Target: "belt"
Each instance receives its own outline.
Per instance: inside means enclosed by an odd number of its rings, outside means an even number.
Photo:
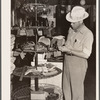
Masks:
[[[75,55],[66,53],[66,55],[70,56],[74,56]]]

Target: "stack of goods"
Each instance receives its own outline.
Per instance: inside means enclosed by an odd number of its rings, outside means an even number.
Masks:
[[[38,56],[39,59],[38,60],[39,64],[43,64],[47,63],[46,54],[47,53],[42,53],[38,54]]]
[[[46,36],[41,36],[38,41],[38,42],[42,42],[43,43],[47,46],[50,46],[50,39],[45,37]]]
[[[29,67],[27,71],[26,70],[25,75],[30,74],[30,73],[34,75],[38,75],[49,76],[57,74],[59,72],[56,70],[56,66],[50,63],[46,64],[41,64],[37,66],[37,70],[35,67]]]
[[[54,57],[62,56],[61,55],[61,51],[58,50],[58,48],[64,45],[65,43],[65,41],[64,36],[60,36],[62,35],[53,37],[52,41],[51,42],[51,48],[53,48],[57,50],[54,52]]]
[[[62,100],[62,91],[61,91],[60,87],[54,85],[51,85],[51,84],[44,84],[43,82],[42,84],[39,84],[39,91],[37,92],[35,91],[35,88],[34,85],[31,88],[33,91],[32,91],[32,96],[34,94],[34,97],[33,98],[31,96],[32,100],[35,100],[35,99],[33,99],[35,96],[39,96],[39,93],[42,99],[42,96],[44,96],[44,98],[42,100]],[[39,97],[36,98],[36,100],[41,100],[41,99],[38,99]],[[36,93],[38,94],[36,95]],[[42,93],[40,94],[40,93]],[[42,94],[42,95],[41,95]]]
[[[47,91],[48,91],[48,96],[47,96],[46,100],[58,100],[59,98],[59,94],[54,92],[54,91],[55,90],[51,88],[49,89],[48,87],[47,89],[44,90]],[[52,92],[49,92],[50,90],[51,89],[54,90]]]
[[[64,36],[60,35],[58,36],[54,36],[52,40],[51,39],[51,44],[49,50],[49,51],[53,51],[53,53],[51,52],[47,53],[46,56],[49,62],[50,61],[62,61],[63,60],[63,56],[61,52],[62,51],[59,51],[58,47],[59,49],[59,47],[64,45],[65,44],[65,40]]]
[[[66,43],[65,42],[64,36],[61,35],[59,36],[52,37],[54,38],[51,40],[51,47],[53,48],[58,49],[58,47],[62,46]]]
[[[31,100],[63,100],[62,89],[61,91],[60,87],[54,85],[42,83],[43,84],[39,84],[39,91],[35,91],[35,86],[33,86],[35,85],[31,86],[31,96],[30,93],[30,87],[28,86],[23,86],[19,88],[12,93],[12,100],[16,100],[14,99],[19,100],[30,100],[31,97]]]
[[[59,93],[56,93],[54,89],[54,86],[53,88],[49,86],[45,86],[40,88],[45,88],[42,90],[37,91],[39,92],[34,91],[34,87],[33,90],[31,93],[33,93],[31,95],[31,99],[34,100],[59,100]]]
[[[37,47],[37,51],[47,51],[49,46],[50,46],[50,39],[43,36],[41,36],[38,41]]]
[[[25,36],[26,34],[26,29],[24,28],[20,29],[19,28],[17,35]]]
[[[19,28],[17,35],[22,36],[34,36],[34,32],[33,29],[29,29],[21,28],[20,30]]]
[[[26,31],[26,35],[29,36],[35,36],[34,33],[33,29],[27,29]]]
[[[35,91],[32,91],[31,94],[31,100],[46,100],[47,93],[43,91],[37,91],[39,92]]]
[[[37,45],[37,51],[43,51],[43,52],[47,51],[47,46],[43,43],[42,42],[38,42]]]
[[[33,41],[29,41],[27,42],[22,44],[21,47],[22,50],[34,50],[35,44]]]
[[[9,73],[12,73],[15,68],[14,62],[16,59],[13,55],[13,50],[12,49],[14,48],[15,40],[15,35],[11,34],[11,72]]]

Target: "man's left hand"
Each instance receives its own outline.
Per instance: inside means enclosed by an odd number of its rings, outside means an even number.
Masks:
[[[69,50],[66,46],[63,46],[59,47],[59,49],[60,51],[70,53],[70,48]]]

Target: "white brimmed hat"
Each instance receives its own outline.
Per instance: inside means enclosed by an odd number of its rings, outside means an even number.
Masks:
[[[86,19],[89,15],[85,10],[83,7],[79,6],[75,6],[71,11],[72,12],[69,12],[66,16],[66,20],[70,22],[76,22]]]

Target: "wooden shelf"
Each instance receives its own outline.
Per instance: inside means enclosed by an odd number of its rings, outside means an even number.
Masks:
[[[54,49],[56,50],[36,50],[38,51],[34,50],[30,50],[32,49],[28,50],[23,49],[25,50],[17,49],[13,50],[19,52],[20,52],[24,51],[22,52],[34,52],[38,53],[51,52],[56,52],[58,50]]]
[[[43,79],[53,77],[60,74],[62,71],[62,70],[56,67],[55,66],[55,71],[51,72],[53,71],[49,72],[48,71],[45,75],[41,72],[35,75],[32,73],[28,73],[30,74],[25,75],[25,73],[28,69],[29,68],[31,67],[32,69],[32,66],[27,66],[23,72],[24,67],[18,68],[15,69],[13,73],[13,75],[15,75],[21,77],[21,75],[23,77],[32,78],[36,78]],[[41,68],[41,65],[37,65],[40,66]],[[22,74],[23,74],[24,75],[22,75]]]
[[[14,30],[25,29],[23,28],[28,29],[49,29],[49,27],[45,26],[28,26],[24,27],[11,27],[11,30]]]

